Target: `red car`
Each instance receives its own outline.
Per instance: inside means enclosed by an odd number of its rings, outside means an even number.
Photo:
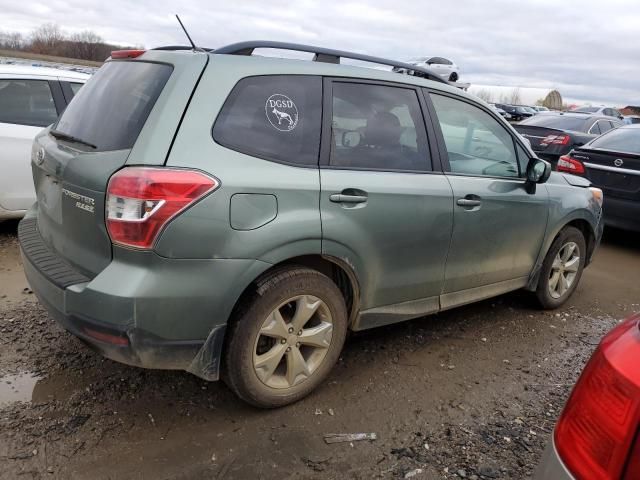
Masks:
[[[551,444],[547,448],[534,479],[619,480],[640,480],[640,314],[636,314],[615,328],[604,337],[584,369],[557,423]]]

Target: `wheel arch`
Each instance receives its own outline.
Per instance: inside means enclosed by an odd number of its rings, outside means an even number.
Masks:
[[[536,290],[542,265],[547,254],[553,243],[563,229],[569,226],[575,227],[582,232],[587,246],[587,250],[585,260],[585,267],[590,263],[592,255],[598,243],[598,237],[597,228],[598,222],[594,227],[593,220],[593,214],[587,211],[579,210],[556,223],[554,228],[546,237],[535,265],[530,276],[526,289],[532,291]]]
[[[329,277],[336,285],[342,294],[349,314],[348,325],[352,326],[359,312],[360,300],[360,284],[353,268],[345,261],[334,256],[317,254],[306,254],[287,258],[270,266],[248,284],[236,301],[232,309],[229,321],[231,321],[246,298],[260,287],[262,281],[276,271],[295,266],[300,267],[306,267],[317,271]]]

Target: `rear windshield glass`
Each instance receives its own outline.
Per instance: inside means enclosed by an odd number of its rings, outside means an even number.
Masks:
[[[536,115],[520,123],[524,125],[531,125],[565,130],[584,131],[585,124],[589,120],[585,118],[563,116],[557,115]]]
[[[588,147],[619,152],[625,152],[637,154],[640,154],[640,129],[636,128],[618,128],[592,141]]]
[[[573,110],[573,111],[578,112],[593,113],[597,113],[599,110],[599,108],[595,107],[581,107]]]
[[[172,66],[134,61],[107,62],[77,93],[64,112],[54,129],[97,146],[97,151],[106,151],[132,148],[149,114],[172,72]]]

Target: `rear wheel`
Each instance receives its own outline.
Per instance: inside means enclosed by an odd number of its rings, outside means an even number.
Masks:
[[[551,309],[559,307],[569,298],[576,288],[581,277],[585,262],[586,248],[585,240],[581,231],[574,227],[565,227],[554,241],[543,263],[536,293],[538,299],[543,308]]]
[[[231,324],[225,358],[225,381],[240,398],[258,407],[271,408],[293,403],[307,395],[324,380],[339,357],[346,336],[347,326],[347,314],[343,297],[336,285],[326,276],[316,271],[304,268],[293,267],[275,272],[261,282],[257,292],[250,297]]]

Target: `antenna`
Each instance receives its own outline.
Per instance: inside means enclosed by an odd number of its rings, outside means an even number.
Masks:
[[[190,43],[194,51],[204,51],[200,48],[196,47],[196,46],[185,27],[180,18],[177,14],[175,15],[179,23]]]

